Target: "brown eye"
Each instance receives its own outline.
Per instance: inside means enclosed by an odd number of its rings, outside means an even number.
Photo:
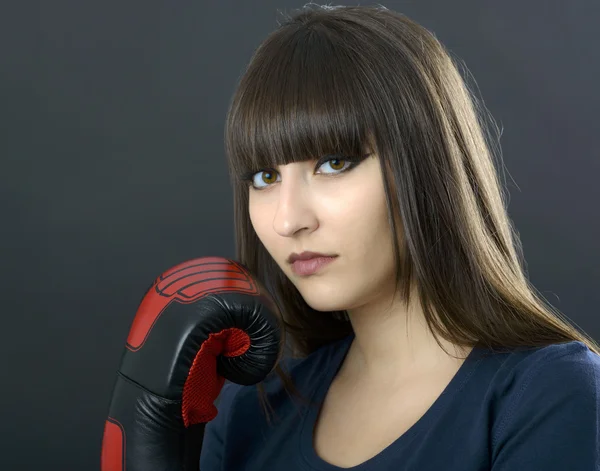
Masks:
[[[340,158],[334,157],[330,157],[323,162],[319,167],[321,169],[326,169],[319,172],[328,175],[334,175],[343,173],[353,167],[356,163],[351,160],[347,159]],[[329,167],[329,172],[325,167]]]
[[[330,167],[335,170],[341,170],[344,166],[345,160],[336,158],[334,159],[328,160],[327,163],[330,163]],[[341,162],[341,166],[340,164]]]
[[[270,184],[275,182],[276,180],[276,176],[274,172],[270,171],[264,171],[266,172],[262,172],[263,176],[262,179],[264,183]],[[272,177],[275,180],[271,181]]]
[[[321,169],[326,167],[326,165],[333,171],[323,171],[317,172],[326,175],[336,175],[341,174],[350,170],[371,154],[368,154],[361,157],[355,157],[339,158],[334,155],[330,155],[323,158],[319,161],[317,168]],[[261,190],[273,183],[277,182],[277,172],[271,169],[245,174],[242,178],[250,183],[251,187],[257,190]],[[257,186],[258,181],[263,183],[267,186]]]

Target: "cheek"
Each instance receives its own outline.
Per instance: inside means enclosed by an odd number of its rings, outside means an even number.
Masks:
[[[384,278],[388,276],[390,264],[393,264],[393,259],[390,255],[393,250],[393,241],[387,215],[387,208],[384,195],[380,198],[374,198],[369,200],[357,201],[353,208],[348,211],[347,218],[348,224],[343,233],[352,234],[347,243],[343,244],[348,264],[355,270],[349,270],[349,273],[358,273],[371,288],[370,280],[377,284],[386,282]]]
[[[252,201],[252,198],[250,198],[249,209],[249,217],[252,225],[259,239],[265,244],[265,237],[267,233],[266,228],[267,211],[263,208],[257,203]]]
[[[249,215],[250,221],[257,236],[260,241],[269,254],[277,261],[277,251],[278,237],[273,228],[273,210],[271,206],[267,204],[263,204],[250,200],[249,207]]]
[[[387,219],[387,206],[383,189],[375,185],[363,185],[345,193],[342,198],[337,198],[332,204],[328,211],[329,218],[333,221],[337,221],[340,225],[341,234],[351,235],[350,240],[354,240],[358,243],[362,241],[368,241],[386,234],[389,227]]]

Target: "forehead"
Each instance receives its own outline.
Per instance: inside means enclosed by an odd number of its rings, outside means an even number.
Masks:
[[[329,44],[327,38],[317,41],[305,32],[293,32],[264,47],[254,58],[242,80],[234,98],[227,121],[226,137],[227,153],[236,170],[240,172],[315,160],[327,155],[336,154],[359,156],[372,148],[369,137],[376,121],[375,117],[381,107],[377,105],[377,93],[366,93],[364,78],[368,73],[360,63],[343,51],[344,44]]]

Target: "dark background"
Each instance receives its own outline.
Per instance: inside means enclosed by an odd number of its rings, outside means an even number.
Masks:
[[[116,371],[136,306],[151,281],[164,270],[187,259],[209,255],[234,257],[232,197],[223,150],[223,127],[228,104],[240,75],[258,44],[277,26],[277,14],[303,6],[299,1],[51,1],[4,2],[0,8],[0,170],[2,326],[0,344],[2,362],[2,406],[0,470],[98,470],[103,428]],[[600,61],[598,31],[600,4],[594,0],[549,1],[412,0],[383,2],[386,7],[406,14],[433,31],[451,51],[464,60],[476,81],[485,104],[504,131],[501,142],[511,198],[509,210],[523,242],[530,279],[551,303],[594,337],[600,340],[600,321],[597,316],[600,299],[599,145]]]

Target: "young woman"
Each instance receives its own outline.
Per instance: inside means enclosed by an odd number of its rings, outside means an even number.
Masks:
[[[402,15],[382,7],[320,7],[313,4],[290,17],[259,46],[241,80],[228,112],[226,147],[234,187],[237,258],[262,280],[280,308],[291,351],[268,379],[257,387],[226,384],[220,396],[218,417],[207,425],[201,460],[201,471],[323,470],[442,470],[446,471],[585,470],[600,469],[598,389],[600,366],[598,345],[542,300],[526,277],[520,243],[506,211],[506,197],[500,184],[498,150],[485,122],[486,116],[460,74],[458,65],[431,32]]]

